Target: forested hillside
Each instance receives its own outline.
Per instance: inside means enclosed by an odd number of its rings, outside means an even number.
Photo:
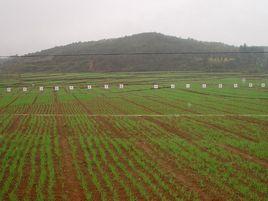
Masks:
[[[263,54],[209,54],[157,55],[118,55],[102,56],[98,55],[70,56],[71,55],[98,53],[96,54],[116,53],[153,52],[157,53],[170,52],[227,52],[264,51],[264,47],[249,47],[245,46],[237,47],[215,42],[203,42],[192,39],[184,39],[157,33],[144,33],[120,38],[86,42],[78,42],[41,51],[28,55],[43,55],[42,57],[26,58],[16,58],[9,60],[3,64],[0,64],[2,71],[9,72],[81,72],[124,71],[133,71],[174,70],[220,71],[235,71],[258,72],[268,70],[268,62],[267,55]],[[54,55],[69,55],[67,56],[52,56]]]

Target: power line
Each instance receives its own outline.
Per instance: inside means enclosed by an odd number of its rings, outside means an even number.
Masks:
[[[207,52],[209,51],[203,52],[197,51],[194,51],[190,52],[138,52],[122,53],[124,52],[118,53],[89,53],[69,54],[35,54],[25,55],[17,56],[19,55],[5,56],[0,56],[0,58],[24,58],[43,57],[68,57],[87,56],[126,56],[145,55],[212,55],[231,54],[268,54],[268,51],[240,51],[242,52],[236,51],[221,51]]]
[[[20,116],[28,116],[47,117],[65,116],[70,117],[84,116],[93,117],[268,117],[268,114],[223,114],[225,113],[217,114],[189,114],[185,113],[175,114],[73,114],[59,113],[61,114],[53,113],[49,114],[45,113],[9,113],[9,115]],[[3,113],[0,115],[1,116],[7,115]]]

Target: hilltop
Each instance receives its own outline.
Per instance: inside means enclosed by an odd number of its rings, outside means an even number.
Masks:
[[[93,72],[130,71],[179,70],[217,71],[259,71],[267,69],[267,58],[262,55],[237,55],[224,54],[220,55],[146,55],[102,56],[75,56],[61,57],[49,56],[30,58],[16,58],[0,64],[3,71],[12,72]],[[100,41],[78,42],[41,51],[29,54],[27,55],[66,55],[96,53],[122,53],[145,52],[200,52],[243,51],[263,51],[264,48],[258,47],[237,47],[217,42],[204,42],[191,39],[186,39],[165,35],[158,33],[151,32],[132,35],[119,38],[99,40]]]

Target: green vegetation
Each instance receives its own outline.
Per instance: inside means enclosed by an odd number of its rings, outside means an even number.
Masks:
[[[259,72],[268,71],[268,58],[267,54],[239,54],[239,52],[263,52],[266,47],[251,47],[245,46],[237,47],[216,42],[203,42],[192,39],[184,39],[165,35],[158,33],[142,33],[134,35],[120,38],[95,41],[73,43],[68,45],[53,48],[34,53],[35,57],[29,58],[13,58],[0,64],[0,70],[10,73],[43,72],[125,72],[148,71],[195,71],[218,72],[250,72],[254,73]],[[218,54],[200,54],[164,55],[166,54],[158,55],[92,55],[88,56],[82,54],[106,54],[134,53],[136,52],[144,53],[153,52],[171,53],[178,52],[237,52],[237,54],[224,53]],[[69,55],[67,56],[43,56],[45,55]],[[81,56],[71,56],[81,54]],[[36,55],[44,55],[41,57]]]
[[[150,72],[146,73],[101,73],[69,74],[35,74],[11,75],[0,81],[0,200],[133,200],[266,200],[268,192],[268,96],[267,83],[268,75],[225,74],[217,73],[212,74],[169,72],[163,73]],[[151,89],[154,83],[159,83],[160,89]],[[21,86],[28,86],[29,92],[22,92]],[[126,84],[124,89],[118,89],[119,82]],[[58,84],[60,89],[57,93],[51,89]],[[105,83],[110,84],[109,91],[102,88]],[[207,83],[207,89],[201,89],[201,83]],[[6,92],[7,85],[13,89],[11,93]],[[38,90],[41,85],[45,87],[44,93]],[[187,83],[192,84],[190,89],[184,88]],[[86,89],[87,84],[94,86],[91,90]],[[170,84],[176,84],[176,89],[170,89]],[[68,85],[74,85],[75,89],[70,91]],[[238,84],[240,88],[233,88],[234,83]],[[218,88],[219,83],[223,84],[223,89]],[[248,83],[253,83],[253,88],[248,87]],[[260,83],[266,83],[266,87],[261,87]]]

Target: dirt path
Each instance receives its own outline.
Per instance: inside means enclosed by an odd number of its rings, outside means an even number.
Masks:
[[[186,118],[190,120],[191,121],[193,121],[210,128],[219,130],[232,135],[237,138],[241,138],[252,142],[259,143],[257,142],[259,141],[251,136],[246,136],[241,133],[227,128],[217,124],[216,123],[212,123],[202,119],[197,118],[185,117]]]
[[[11,123],[7,129],[7,133],[11,133],[15,131],[20,123],[22,119],[22,117],[18,116],[13,116],[12,122]],[[40,94],[37,94],[34,99],[32,103],[31,102],[31,106],[35,105],[37,99],[39,95]],[[24,113],[27,114],[28,114],[31,108],[32,107],[27,107],[27,108]],[[7,105],[9,105],[16,101],[18,97],[16,97],[12,102]],[[25,124],[26,125],[28,125],[28,121],[31,119],[29,117],[28,120]],[[22,129],[24,130],[27,128]]]
[[[169,155],[168,155],[163,152],[162,151],[160,155],[159,153],[156,154],[153,150],[149,145],[150,144],[143,143],[142,145],[138,145],[148,156],[152,158],[165,173],[173,176],[177,181],[181,183],[187,188],[197,193],[200,199],[204,201],[205,200],[212,200],[211,194],[210,196],[209,193],[204,191],[204,189],[201,189],[197,183],[197,180],[190,177],[181,169],[176,168],[177,166],[174,161],[176,160]]]
[[[127,98],[122,96],[121,99],[127,102],[129,102],[129,103],[139,107],[149,112],[153,112],[151,113],[160,115],[162,114],[158,112],[153,110],[153,109],[150,108],[145,106],[142,104],[140,104]]]
[[[67,136],[68,134],[65,128],[64,120],[62,116],[58,116],[57,115],[56,120],[57,129],[59,137],[59,143],[61,151],[61,164],[62,166],[58,173],[59,178],[58,179],[59,184],[55,186],[59,186],[62,188],[56,189],[56,194],[56,195],[60,195],[61,199],[59,200],[77,201],[81,201],[86,200],[85,197],[83,190],[80,185],[80,183],[77,177],[76,171],[72,162],[73,160],[70,145],[69,145]],[[61,114],[62,112],[61,104],[59,103],[58,98],[56,93],[54,93],[54,99],[56,106],[56,110],[57,114]]]
[[[143,150],[145,153],[150,155],[150,157],[153,161],[157,161],[157,163],[162,170],[163,171],[168,174],[175,178],[176,178],[177,181],[181,183],[186,187],[194,192],[196,192],[201,200],[211,200],[216,197],[210,190],[210,192],[206,192],[207,189],[202,189],[198,184],[197,180],[191,176],[187,175],[183,172],[177,169],[177,165],[174,162],[174,158],[173,158],[169,160],[170,156],[166,155],[161,155],[158,153],[154,153],[156,152],[149,154],[147,151],[149,150]],[[191,137],[180,131],[180,132],[174,128],[170,127],[170,125],[167,125],[162,122],[152,118],[153,117],[143,117],[143,119],[156,124],[168,131],[172,133],[175,131],[175,133],[180,133],[178,134],[183,135],[183,138],[188,139],[186,140],[192,141]],[[151,110],[151,109],[139,104],[126,98],[123,99],[146,110],[151,112],[158,113],[158,112]],[[112,132],[116,132],[120,137],[120,129],[113,128],[113,129],[111,127],[111,123],[106,123],[103,127],[107,126],[107,129],[111,130],[117,130]],[[125,114],[125,111],[120,108],[117,108],[113,105],[111,105],[123,114]],[[217,198],[221,197],[222,196],[218,196]]]
[[[4,112],[5,112],[6,109],[17,100],[20,96],[20,94],[18,95],[10,102],[6,105],[4,107],[0,108],[0,114]]]
[[[247,160],[251,161],[260,165],[266,168],[268,168],[268,162],[264,160],[262,160],[258,158],[255,156],[251,155],[245,151],[235,147],[228,145],[219,145],[222,147],[226,149],[226,150],[238,155],[244,159]]]

